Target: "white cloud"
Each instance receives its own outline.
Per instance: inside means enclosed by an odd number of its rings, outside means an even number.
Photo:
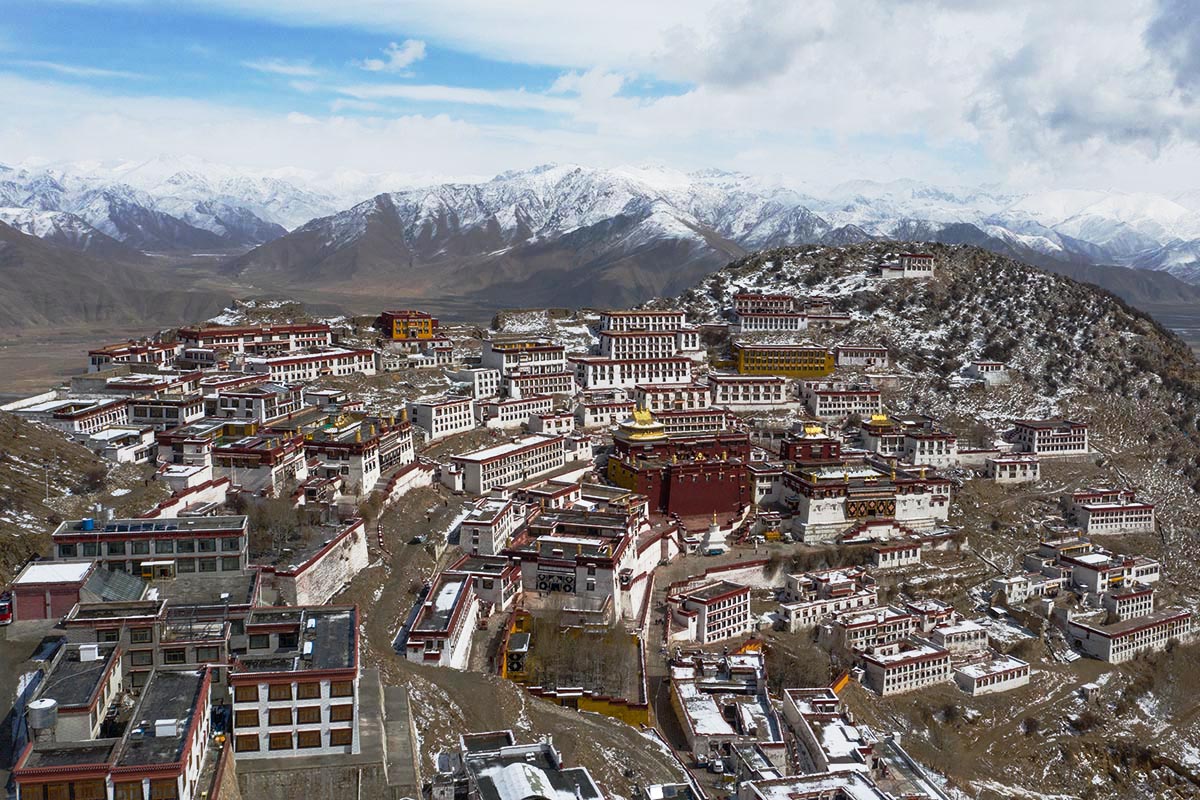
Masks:
[[[574,101],[522,89],[504,90],[493,90],[442,85],[378,84],[359,84],[339,87],[336,92],[360,100],[399,99],[421,102],[484,106],[513,110],[533,110],[560,113],[570,113],[578,107]]]
[[[43,60],[18,60],[10,63],[16,65],[41,70],[49,71],[63,76],[85,78],[132,79],[140,79],[146,77],[141,74],[129,71],[83,66]]]
[[[263,58],[254,60],[243,61],[242,65],[250,69],[264,73],[295,77],[313,77],[322,73],[308,61],[295,61],[277,58]]]
[[[471,171],[483,173],[548,160],[603,164],[659,160],[680,167],[724,166],[830,182],[851,178],[978,181],[1180,192],[1200,173],[1200,54],[1193,31],[1200,30],[1200,17],[1189,0],[1020,0],[965,3],[931,0],[790,3],[785,0],[661,0],[611,0],[600,5],[538,0],[512,4],[483,0],[396,3],[390,0],[185,0],[205,12],[250,16],[288,26],[352,27],[398,40],[367,68],[396,75],[417,63],[417,43],[501,61],[552,66],[560,76],[547,87],[488,89],[438,84],[368,83],[326,88],[336,95],[327,112],[301,105],[318,123],[304,127],[312,158],[358,158],[353,145],[342,153],[328,150],[353,125],[371,143],[388,128],[387,112],[415,102],[448,115],[400,117],[409,130],[452,129],[486,151],[471,152]],[[461,171],[446,149],[435,144],[423,170]],[[493,123],[469,125],[453,118],[467,109]],[[281,117],[255,116],[262,125],[285,124]],[[372,113],[370,120],[336,116],[350,111]],[[233,140],[224,160],[236,160],[240,143]],[[530,122],[529,110],[555,115]],[[67,132],[85,139],[85,128]],[[8,106],[25,101],[4,96]]]
[[[392,42],[383,50],[383,58],[368,58],[358,63],[362,69],[370,71],[405,72],[409,66],[423,59],[426,54],[426,46],[424,41],[408,39],[399,44]]]

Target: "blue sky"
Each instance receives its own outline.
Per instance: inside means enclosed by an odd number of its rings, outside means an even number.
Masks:
[[[817,185],[866,178],[1183,192],[1200,165],[1200,12],[1186,0],[1081,3],[818,0],[802,4],[779,0],[619,0],[589,5],[533,0],[504,4],[479,0],[175,0],[5,0],[0,22],[0,91],[8,118],[0,121],[0,163],[191,156],[248,168],[388,172],[454,177],[481,176],[550,161],[603,165],[652,163],[685,169],[719,167]]]

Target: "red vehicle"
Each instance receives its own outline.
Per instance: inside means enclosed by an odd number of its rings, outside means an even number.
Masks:
[[[0,625],[7,625],[11,623],[13,619],[11,595],[8,592],[0,593]]]

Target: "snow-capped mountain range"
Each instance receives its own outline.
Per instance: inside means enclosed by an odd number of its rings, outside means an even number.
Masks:
[[[257,248],[230,264],[232,272],[269,273],[284,280],[295,271],[310,279],[351,262],[359,274],[384,273],[398,265],[507,263],[549,257],[573,259],[591,278],[616,279],[613,268],[634,258],[643,274],[647,255],[674,260],[688,276],[700,265],[708,269],[741,252],[788,244],[843,244],[882,238],[924,239],[982,244],[1009,255],[1075,264],[1108,264],[1163,271],[1200,284],[1200,193],[1169,198],[1152,194],[1065,190],[1021,194],[996,187],[939,187],[915,181],[852,181],[823,189],[793,186],[715,169],[688,173],[656,167],[589,168],[571,165],[549,165],[505,173],[484,181],[446,182],[393,174],[341,173],[321,176],[297,169],[262,171],[241,170],[198,160],[162,157],[141,162],[0,166],[0,220],[22,231],[84,250],[111,239],[137,251]],[[658,291],[679,282],[662,274],[648,282]],[[624,275],[635,283],[646,275]]]

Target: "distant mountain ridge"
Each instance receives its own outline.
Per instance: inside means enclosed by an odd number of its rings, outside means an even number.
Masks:
[[[847,245],[875,240],[913,240],[976,245],[1121,292],[1135,303],[1142,288],[1156,296],[1176,293],[1183,299],[1200,299],[1200,292],[1165,273],[1131,280],[1123,270],[1087,269],[1090,265],[1120,264],[1118,254],[1140,269],[1194,277],[1200,269],[1188,256],[1200,254],[1200,243],[1174,238],[1162,245],[1155,239],[1191,234],[1195,215],[1170,201],[1141,198],[1122,206],[1089,192],[1042,199],[1043,209],[1031,198],[986,191],[957,194],[910,182],[892,184],[851,183],[821,198],[740,175],[712,170],[688,174],[649,169],[609,169],[550,165],[502,174],[487,182],[445,184],[381,194],[348,210],[315,220],[226,264],[227,272],[247,281],[341,287],[352,281],[364,289],[415,298],[449,292],[504,304],[624,304],[675,292],[731,259],[761,248],[803,244]],[[1084,225],[1081,209],[1116,208],[1103,244],[1076,238],[1035,221],[1035,211],[1078,233],[1097,235],[1097,210]],[[1165,217],[1157,226],[1134,209],[1139,203]],[[1133,250],[1133,241],[1144,242],[1147,250]]]

